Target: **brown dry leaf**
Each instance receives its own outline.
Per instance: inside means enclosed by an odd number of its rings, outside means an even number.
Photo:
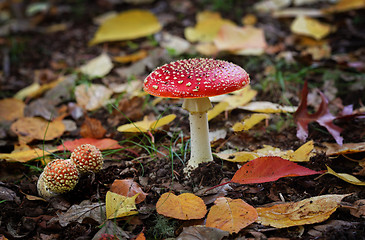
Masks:
[[[25,106],[24,102],[18,99],[12,98],[6,98],[8,99],[4,99],[0,100],[0,121],[6,120],[7,121],[12,121],[23,117],[24,115],[24,110]]]
[[[111,187],[110,186],[110,191],[127,197],[131,197],[139,193],[138,197],[136,199],[136,204],[143,202],[148,194],[145,193],[138,184],[139,183],[134,182],[133,179],[122,179],[124,180],[115,179],[113,183]]]
[[[184,193],[178,196],[172,193],[163,193],[156,204],[156,209],[159,214],[177,219],[183,220],[200,219],[204,217],[207,212],[206,206],[203,200],[197,196],[191,193]]]
[[[27,143],[33,140],[52,140],[59,137],[63,134],[65,130],[65,126],[61,120],[55,120],[50,122],[45,120],[41,118],[33,117],[23,118],[19,119],[11,125],[11,130],[19,137],[19,141]]]
[[[291,31],[294,33],[307,36],[312,37],[317,40],[320,40],[328,35],[331,31],[331,26],[327,24],[321,22],[315,19],[314,19],[300,15],[300,16],[296,17],[294,21],[292,22],[291,27]]]
[[[194,226],[184,227],[182,233],[175,239],[178,240],[220,240],[224,238],[229,236],[229,232],[225,231],[215,228],[208,227],[200,225],[196,225]]]
[[[343,198],[350,195],[350,194],[339,195],[336,194],[332,195],[326,195],[309,198],[298,202],[291,202],[287,203],[279,204],[269,207],[262,207],[256,208],[258,215],[258,222],[266,226],[270,226],[278,228],[284,228],[294,226],[300,226],[306,224],[310,224],[322,222],[328,219],[333,212],[335,212]]]
[[[185,30],[184,35],[185,33],[185,38],[191,42],[212,42],[217,35],[219,30],[223,24],[231,25],[235,25],[234,23],[227,19],[225,19],[221,18],[220,14],[215,12],[205,11],[203,12],[198,13],[197,18],[197,24],[193,27],[187,27]]]
[[[223,25],[220,29],[217,35],[214,40],[214,43],[219,51],[232,51],[236,54],[243,55],[261,55],[264,51],[267,46],[263,30],[252,26],[241,27],[233,25]]]
[[[64,77],[59,77],[59,78],[51,82],[47,83],[41,85],[40,83],[36,82],[35,82],[32,84],[17,92],[14,96],[14,98],[21,100],[22,100],[28,97],[31,98],[33,98],[40,95],[48,90],[53,88],[63,81],[64,79]]]
[[[217,228],[231,233],[236,233],[247,226],[256,221],[258,215],[255,208],[245,202],[241,199],[232,199],[225,197],[219,197],[214,203],[216,204],[210,208],[206,221],[206,227],[212,227]]]
[[[350,211],[351,215],[352,215],[359,218],[364,218],[365,216],[365,199],[361,199],[356,201],[355,201],[353,205],[350,209]]]
[[[105,105],[111,96],[113,92],[108,88],[103,85],[99,84],[89,84],[91,85],[81,84],[83,85],[78,85],[75,89],[75,94],[78,105],[85,109],[89,111],[92,111],[97,109]]]
[[[354,153],[365,152],[365,142],[360,142],[362,143],[346,143],[342,145],[342,146],[335,143],[323,143],[326,147],[325,151],[327,156],[339,155],[346,154],[350,154]]]
[[[102,125],[100,120],[93,118],[86,117],[85,120],[80,129],[80,135],[84,138],[94,138],[96,139],[103,138],[106,132],[107,132],[105,128]]]
[[[112,17],[111,17],[104,21],[97,31],[94,37],[89,44],[92,45],[104,42],[113,41],[118,41],[135,39],[153,34],[161,30],[162,27],[155,15],[149,11],[140,9],[135,9],[133,10],[129,10]]]

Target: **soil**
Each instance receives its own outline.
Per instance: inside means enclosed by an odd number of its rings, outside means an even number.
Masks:
[[[181,101],[164,100],[163,109],[144,108],[128,116],[131,120],[138,120],[145,115],[168,109],[168,113],[174,113],[178,116],[173,123],[176,127],[154,133],[155,147],[158,151],[152,153],[138,146],[152,146],[148,136],[136,137],[118,133],[114,128],[128,121],[103,109],[88,113],[75,122],[79,128],[86,116],[100,120],[107,131],[106,136],[121,142],[124,148],[120,151],[104,151],[105,163],[101,171],[93,175],[82,176],[76,188],[70,192],[47,201],[32,199],[37,193],[36,185],[41,165],[38,160],[25,164],[0,161],[0,196],[12,196],[0,204],[0,234],[10,239],[92,239],[102,226],[89,217],[80,223],[74,222],[62,227],[54,218],[71,207],[85,200],[93,202],[104,202],[106,194],[114,180],[130,178],[140,184],[144,192],[148,194],[145,201],[138,205],[140,215],[115,220],[114,224],[122,228],[132,239],[143,231],[148,239],[160,239],[178,236],[186,226],[193,225],[200,221],[181,221],[170,219],[161,220],[154,207],[161,194],[171,191],[177,194],[188,192],[196,193],[230,180],[239,167],[237,164],[223,161],[215,157],[214,162],[202,164],[187,177],[182,170],[189,156],[180,149],[189,140],[188,115],[179,108]],[[116,43],[90,47],[88,43],[97,28],[91,21],[100,14],[111,10],[122,11],[137,7],[131,4],[103,0],[95,1],[54,1],[55,7],[68,6],[73,10],[61,15],[46,14],[40,15],[37,27],[26,31],[12,32],[9,39],[0,38],[4,52],[18,49],[19,53],[12,55],[9,71],[3,70],[1,85],[1,98],[11,97],[18,91],[31,84],[34,78],[34,70],[49,69],[59,74],[70,73],[82,63],[106,50],[113,54],[121,46]],[[240,198],[252,206],[257,207],[281,201],[293,202],[316,196],[328,194],[351,194],[343,200],[342,207],[335,211],[326,222],[281,229],[266,227],[256,223],[223,239],[266,239],[270,238],[305,239],[365,239],[365,227],[364,216],[356,217],[349,213],[354,202],[365,198],[364,187],[350,184],[329,174],[318,178],[311,176],[282,178],[274,182],[247,185],[227,184],[225,196],[234,199]],[[230,112],[228,119],[222,114],[210,122],[210,131],[226,128],[228,136],[213,143],[213,153],[228,149],[233,149],[250,151],[268,145],[284,149],[296,149],[303,144],[296,136],[296,127],[292,124],[276,130],[263,124],[253,130],[237,133],[228,130],[231,125],[249,113],[237,109]],[[185,26],[195,23],[195,14],[204,9],[213,9],[217,6],[207,1],[184,1],[186,5],[178,8],[179,1],[162,1],[139,5],[139,7],[151,10],[160,17],[167,13],[183,16],[183,20],[176,18],[167,22],[163,29],[182,37]],[[361,170],[358,164],[341,156],[336,158],[329,157],[324,154],[317,154],[308,162],[299,164],[314,170],[325,170],[327,165],[337,172],[352,174]],[[364,50],[362,35],[353,36],[348,28],[340,28],[337,32],[331,36],[331,47],[338,53],[344,53]],[[341,133],[346,143],[365,142],[365,123],[363,119],[349,119],[336,123],[345,130]],[[311,123],[308,140],[314,140],[317,146],[324,142],[334,142],[332,136],[316,123]],[[280,35],[286,31],[278,20],[264,15],[258,15],[259,21],[280,32],[270,38],[270,44],[274,44],[281,40]],[[10,153],[17,142],[16,135],[1,132],[0,149],[1,153]],[[352,103],[358,108],[365,99],[359,90],[354,89],[342,98],[344,105]],[[52,23],[61,23],[66,19],[70,22],[66,32],[39,33],[40,29]],[[258,65],[250,65],[250,74],[253,86],[257,85],[264,69],[263,61],[258,60]],[[256,99],[277,102],[282,96],[274,91],[260,90]],[[232,9],[241,9],[242,14],[251,12],[250,7],[255,1],[230,1]],[[342,27],[346,19],[364,16],[363,9],[340,15],[337,24]],[[293,88],[291,100],[294,105],[298,104],[301,85],[289,83],[288,89]],[[350,224],[332,225],[321,230],[321,236],[309,234],[318,226],[340,220]],[[245,65],[248,61],[248,57],[238,57],[227,54],[219,57]],[[315,86],[320,85],[322,79],[314,73],[306,78]],[[235,21],[240,20],[237,14],[230,14],[229,10],[221,8],[222,15]],[[65,134],[62,138],[69,140],[80,138],[79,130]],[[216,194],[203,194],[200,196],[212,206]],[[347,68],[332,61],[324,61],[320,63],[335,68]],[[357,159],[365,159],[364,152],[351,156]],[[296,59],[306,65],[310,60],[303,57]],[[171,137],[171,133],[182,134],[183,138]],[[134,108],[139,108],[143,103],[132,102]],[[117,79],[117,74],[113,71],[110,81]],[[290,117],[284,114],[280,117],[292,122]],[[33,141],[32,145],[42,145],[43,141]],[[169,147],[177,154],[170,157]],[[15,7],[23,10],[27,3]],[[103,83],[104,79],[97,79],[93,82]],[[136,40],[137,44],[144,43],[144,40]],[[166,226],[158,228],[164,220]],[[364,180],[364,176],[357,176],[360,180]],[[58,145],[56,141],[47,144]],[[51,81],[45,77],[43,81]],[[343,94],[342,88],[338,95]],[[168,229],[172,226],[172,233]],[[125,53],[133,50],[127,49]],[[365,24],[364,18],[361,23]]]

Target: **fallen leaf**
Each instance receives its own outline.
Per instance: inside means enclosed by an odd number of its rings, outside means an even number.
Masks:
[[[142,231],[140,234],[139,233],[135,239],[136,240],[145,240],[146,238],[144,233]]]
[[[56,149],[43,151],[45,150],[43,150],[38,148],[33,148],[35,149],[31,149],[23,151],[15,151],[11,153],[0,153],[0,158],[9,162],[23,162],[23,163],[27,162],[36,158],[39,158],[45,156],[51,155],[53,151],[54,152],[57,151]]]
[[[25,103],[22,101],[18,99],[14,98],[7,98],[5,99],[1,99],[0,102],[0,121],[6,120],[7,121],[11,121],[24,117],[24,113]]]
[[[324,173],[322,172],[318,172],[301,166],[288,160],[286,160],[280,157],[259,157],[249,162],[244,165],[237,171],[233,177],[230,182],[242,184],[260,183],[267,182],[275,181],[280,178],[285,177],[304,176]]]
[[[365,186],[365,182],[364,182],[353,176],[349,174],[345,173],[337,173],[331,169],[331,168],[327,166],[327,172],[325,172],[322,176],[326,174],[330,174],[335,176],[345,181],[354,185],[363,186]]]
[[[24,88],[17,92],[14,96],[14,98],[21,100],[22,100],[28,97],[29,98],[33,98],[40,95],[50,89],[51,89],[63,81],[65,79],[62,77],[60,77],[55,80],[51,82],[47,83],[41,85],[39,82],[35,82],[28,86]]]
[[[58,215],[59,224],[63,227],[65,227],[71,223],[75,222],[82,223],[85,218],[90,218],[100,224],[104,221],[105,217],[104,213],[105,211],[105,204],[103,203],[91,203],[90,200],[83,200],[78,206],[77,204],[73,205],[65,212]]]
[[[241,109],[254,112],[269,113],[285,113],[287,112],[292,113],[296,111],[297,109],[297,107],[293,106],[283,106],[275,103],[264,101],[257,101],[253,102],[250,102],[243,106],[237,107],[240,109]]]
[[[307,94],[308,96],[307,80],[303,86],[301,102],[297,110],[294,114],[294,118],[297,125],[297,136],[300,140],[305,141],[308,136],[308,124],[314,121],[318,122],[321,126],[325,127],[334,138],[336,140],[337,144],[342,145],[344,139],[340,135],[342,129],[333,123],[333,120],[336,118],[329,112],[328,105],[328,101],[323,93],[319,92],[321,97],[322,101],[317,111],[313,114],[309,114],[307,108]]]
[[[135,201],[139,194],[138,193],[132,197],[126,197],[119,194],[108,191],[106,195],[106,201],[105,199],[106,207],[106,215],[107,219],[111,219],[123,217],[137,214],[138,212],[139,211],[134,211],[137,209],[135,203]]]
[[[219,103],[212,108],[214,109],[212,109],[207,112],[207,116],[208,120],[209,121],[217,116],[221,113],[225,111],[229,105],[229,103],[225,102],[221,102]]]
[[[118,127],[117,130],[120,132],[131,132],[136,133],[147,132],[153,130],[154,130],[171,122],[176,118],[176,114],[171,114],[156,120],[149,120],[146,115],[142,121],[141,121],[123,125]]]
[[[52,140],[61,136],[65,132],[65,127],[61,120],[55,120],[50,122],[45,120],[41,118],[33,117],[29,118],[21,118],[16,121],[11,125],[11,129],[19,138],[23,142],[27,143],[33,140]]]
[[[210,98],[212,102],[227,102],[229,105],[226,110],[232,110],[244,105],[248,103],[257,95],[257,91],[252,89],[249,84],[247,86],[240,90],[236,91],[231,94],[221,95]]]
[[[258,157],[272,156],[276,156],[294,162],[308,162],[314,154],[314,141],[309,141],[294,151],[292,150],[287,150],[285,151],[278,148],[273,147],[269,145],[264,145],[264,147],[256,150],[252,152],[241,152],[225,153],[224,151],[216,154],[221,159],[233,162],[247,162],[254,159]]]
[[[302,15],[298,15],[292,23],[291,26],[291,31],[294,33],[311,37],[315,38],[316,40],[320,40],[328,35],[331,31],[331,26],[327,24],[319,22],[318,20],[314,19]]]
[[[324,237],[332,234],[334,229],[336,230],[340,229],[343,231],[347,231],[345,232],[351,231],[351,228],[356,229],[357,227],[360,223],[358,222],[354,222],[339,220],[329,220],[327,223],[327,220],[324,224],[318,225],[314,225],[313,228],[308,231],[308,234],[314,238],[315,239],[324,239]]]
[[[184,193],[178,196],[172,193],[163,193],[156,204],[156,209],[158,213],[164,216],[182,220],[200,219],[204,217],[207,212],[206,206],[203,200],[197,196],[191,193]]]
[[[260,122],[265,119],[269,119],[270,117],[270,115],[266,114],[252,114],[249,118],[245,119],[243,123],[239,122],[234,124],[232,128],[234,132],[242,131],[246,131],[250,129],[254,126],[258,124]]]
[[[146,50],[143,49],[128,55],[121,56],[117,56],[113,57],[113,61],[115,61],[119,63],[123,63],[124,64],[132,62],[132,63],[140,60],[146,57],[147,57],[148,53]]]
[[[327,13],[344,12],[358,9],[365,8],[365,1],[361,0],[341,0],[337,2],[336,3],[336,4],[327,8],[322,9],[323,12]]]
[[[266,226],[270,226],[278,228],[284,228],[294,226],[300,226],[306,224],[310,224],[322,222],[329,218],[332,213],[335,212],[343,198],[351,194],[345,194],[343,195],[326,195],[309,198],[298,202],[294,202],[279,204],[275,205],[271,207],[262,207],[256,208],[258,215],[258,222]]]
[[[106,132],[107,132],[105,128],[102,125],[100,120],[93,118],[86,117],[85,120],[81,126],[80,131],[80,135],[84,138],[97,138],[95,139],[103,138]]]
[[[116,222],[112,220],[108,220],[104,223],[103,223],[99,231],[95,234],[91,240],[99,240],[103,239],[107,240],[108,239],[107,237],[106,239],[105,234],[113,234],[111,235],[115,238],[109,238],[111,240],[111,239],[116,240],[116,239],[121,240],[131,239],[130,238],[129,234],[125,231],[119,226],[118,226],[117,222]]]
[[[223,19],[220,15],[219,13],[207,11],[205,11],[197,14],[197,22],[195,26],[193,27],[187,27],[184,32],[185,38],[191,42],[212,42],[217,35],[220,28],[225,24],[231,25],[235,25],[233,22],[227,19]]]
[[[87,75],[92,78],[103,77],[107,75],[111,70],[113,68],[113,64],[110,57],[105,53],[101,53],[99,56],[92,59],[80,67],[80,71],[84,74]]]
[[[138,193],[140,193],[139,194],[136,199],[136,204],[143,202],[148,194],[145,193],[138,184],[139,183],[134,182],[133,179],[122,179],[124,180],[115,179],[110,189],[110,191],[127,197],[132,197]]]
[[[352,215],[359,218],[364,218],[365,216],[365,199],[362,199],[355,201],[350,209],[350,211],[351,215]]]
[[[60,150],[74,151],[74,149],[81,145],[86,144],[90,144],[96,146],[99,150],[116,149],[122,148],[122,146],[120,146],[116,140],[108,138],[100,139],[86,138],[82,138],[80,139],[66,141],[61,145],[58,146],[57,149]]]
[[[162,35],[162,39],[160,42],[160,46],[168,50],[168,51],[172,51],[173,55],[177,55],[178,56],[186,52],[191,48],[191,44],[186,40],[178,36],[173,35],[167,32],[163,32]]]
[[[75,87],[75,95],[78,105],[85,109],[89,111],[92,111],[97,109],[107,104],[107,102],[111,96],[113,92],[108,88],[103,85],[99,84],[93,84],[85,85],[87,84],[83,84]]]
[[[104,21],[97,31],[94,37],[89,44],[93,45],[104,42],[113,41],[131,40],[150,35],[160,31],[162,27],[155,15],[149,11],[145,10],[136,9],[132,10],[129,10],[112,17],[111,17]]]
[[[260,1],[254,4],[253,7],[256,11],[261,12],[270,12],[287,7],[291,4],[292,1],[290,0],[262,0],[264,1]]]
[[[259,55],[263,54],[265,49],[267,46],[263,30],[252,26],[241,27],[229,24],[226,24],[221,26],[217,35],[214,40],[214,43],[219,51],[230,51],[236,54],[241,55]]]
[[[209,227],[198,225],[196,226],[184,227],[182,232],[180,234],[176,239],[177,240],[208,240],[206,239],[213,240],[220,240],[224,238],[229,236],[229,232],[221,230],[217,228]]]
[[[216,204],[210,208],[206,221],[206,227],[212,227],[227,231],[232,234],[233,233],[238,233],[242,229],[254,222],[255,222],[258,216],[255,208],[245,202],[241,199],[232,199],[225,197],[219,197],[214,203]]]
[[[327,156],[340,155],[350,154],[362,152],[365,152],[365,142],[360,142],[362,143],[348,143],[344,144],[341,146],[337,144],[331,143],[323,143],[323,146],[324,144],[326,148],[325,151]]]

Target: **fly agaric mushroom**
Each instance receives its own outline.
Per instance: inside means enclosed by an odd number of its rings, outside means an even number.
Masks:
[[[84,144],[82,145],[77,147],[72,153],[70,159],[73,161],[77,168],[80,174],[83,174],[91,172],[97,172],[102,169],[103,161],[103,157],[99,149],[93,145],[89,144]]]
[[[246,71],[237,65],[226,61],[202,58],[194,58],[175,61],[157,68],[153,72],[148,75],[144,81],[144,90],[149,94],[160,97],[175,98],[185,98],[182,107],[189,112],[191,139],[191,156],[185,171],[189,172],[197,167],[200,163],[212,161],[213,159],[208,134],[209,130],[207,116],[207,111],[213,107],[208,97],[229,93],[240,89],[249,84],[250,80],[249,76]]]
[[[75,187],[78,181],[79,177],[79,173],[74,163],[69,159],[56,159],[51,162],[47,164],[39,178],[37,184],[37,189],[40,196],[46,199],[57,195],[62,194],[71,190]]]

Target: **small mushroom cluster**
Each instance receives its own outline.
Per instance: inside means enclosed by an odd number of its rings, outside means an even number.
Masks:
[[[94,172],[98,172],[102,168],[103,162],[103,158],[101,153],[99,149],[94,146],[90,144],[83,144],[75,149],[72,153],[70,159],[56,159],[51,162],[47,164],[43,171],[38,180],[37,185],[38,194],[42,197],[46,199],[59,195],[72,190],[78,182],[80,174],[86,174]]]

